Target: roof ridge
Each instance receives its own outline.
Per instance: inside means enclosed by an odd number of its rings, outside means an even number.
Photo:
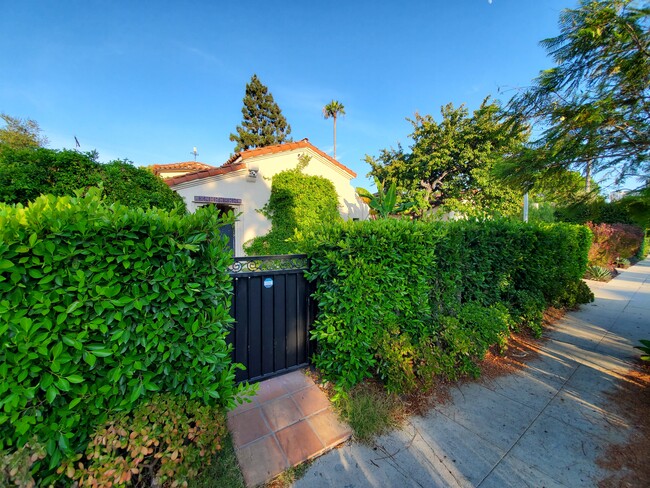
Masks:
[[[305,138],[299,141],[278,144],[245,150],[231,155],[225,163],[218,167],[213,167],[188,173],[184,175],[166,179],[165,182],[170,186],[207,177],[225,174],[247,168],[244,160],[267,154],[275,154],[297,149],[302,148],[308,148],[323,157],[354,178],[358,175],[350,169],[310,143],[308,139]]]

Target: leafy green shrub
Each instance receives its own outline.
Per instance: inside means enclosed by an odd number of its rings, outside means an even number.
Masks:
[[[337,194],[333,184],[329,179],[319,176],[304,175],[303,170],[309,163],[309,157],[302,155],[298,167],[283,171],[273,176],[271,194],[268,202],[260,212],[272,222],[272,227],[269,233],[255,238],[245,244],[246,255],[267,255],[290,254],[298,251],[296,242],[291,241],[296,231],[300,232],[323,222],[336,222],[342,220],[338,210],[339,203]]]
[[[513,323],[509,313],[504,304],[498,303],[490,307],[485,307],[476,302],[470,302],[460,306],[457,316],[444,316],[439,319],[438,345],[439,351],[434,360],[438,362],[434,371],[453,379],[468,374],[476,376],[478,372],[477,361],[484,359],[487,350],[493,345],[505,346],[506,341]]]
[[[601,266],[591,265],[587,267],[585,274],[586,279],[597,281],[608,281],[612,278],[612,274],[608,268]]]
[[[2,486],[15,486],[23,488],[33,488],[36,484],[31,472],[34,464],[45,457],[45,448],[34,438],[21,447],[11,452],[7,451],[0,451],[0,478],[3,482]]]
[[[35,435],[46,447],[48,458],[34,468],[45,477],[60,461],[84,449],[94,427],[105,422],[112,411],[130,411],[153,391],[168,392],[212,404],[231,406],[240,389],[234,385],[234,369],[226,339],[232,319],[229,314],[232,285],[227,269],[233,258],[217,227],[225,223],[212,208],[200,209],[195,214],[183,216],[176,211],[130,209],[121,205],[105,206],[95,188],[84,197],[41,196],[27,207],[0,205],[0,448],[20,448]]]
[[[512,292],[510,302],[509,300],[511,314],[512,314],[517,325],[523,325],[529,327],[537,337],[541,336],[542,328],[543,313],[546,307],[546,301],[542,293],[536,290],[530,290],[520,289]],[[569,288],[574,283],[569,283]]]
[[[633,225],[621,224],[597,224],[589,223],[587,224],[594,234],[594,240],[589,252],[589,264],[601,266],[611,266],[620,258],[630,258],[636,255],[642,245],[644,238],[644,234],[642,229]]]
[[[576,309],[581,304],[589,303],[594,301],[594,294],[584,281],[580,280],[576,282],[568,284],[563,293],[558,296],[552,305],[559,308],[564,307],[571,309]]]
[[[643,240],[642,241],[636,256],[639,259],[643,259],[647,256],[650,251],[650,238],[646,235],[645,235]],[[646,233],[647,235],[647,231],[646,229]]]
[[[60,196],[66,195],[73,196],[76,190],[85,189],[103,184],[106,203],[118,202],[130,207],[139,208],[155,207],[170,210],[178,206],[185,210],[184,200],[159,178],[144,168],[136,167],[127,161],[114,161],[107,164],[99,164],[96,152],[83,153],[70,150],[39,149],[5,149],[0,154],[0,202],[28,204],[42,194],[48,194]]]
[[[607,203],[601,195],[595,195],[593,190],[592,194],[586,196],[582,199],[565,206],[556,207],[555,214],[556,218],[560,221],[577,224],[584,224],[591,222],[598,224],[614,224],[618,223],[629,224],[633,224],[633,219],[628,210],[618,202]]]
[[[339,390],[346,390],[374,374],[384,380],[391,391],[405,391],[420,383],[430,384],[433,373],[453,376],[476,372],[475,364],[493,344],[502,344],[510,329],[520,323],[539,328],[544,308],[560,300],[576,302],[585,297],[578,283],[584,274],[592,235],[588,228],[566,224],[526,224],[501,220],[463,221],[447,223],[383,219],[374,221],[338,223],[304,233],[300,244],[310,257],[309,279],[316,282],[315,298],[320,311],[311,333],[318,346],[313,359],[315,366],[336,383]]]
[[[399,333],[407,333],[417,342],[425,330],[430,331],[433,323],[430,300],[431,288],[429,270],[435,267],[435,243],[440,234],[432,226],[416,222],[410,224],[392,219],[382,219],[376,221],[348,222],[330,226],[310,235],[300,244],[309,248],[311,263],[308,278],[317,281],[316,299],[321,313],[312,331],[312,337],[318,341],[319,349],[313,359],[315,366],[338,380],[343,387],[350,387],[369,377],[377,370],[379,342],[384,338],[384,331],[399,326]]]
[[[377,350],[377,371],[378,375],[385,383],[387,390],[392,393],[397,393],[411,390],[416,387],[416,372],[414,368],[414,363],[416,350],[409,337],[408,333],[401,333],[397,327],[393,329],[385,331],[379,338]]]
[[[186,486],[189,479],[197,474],[199,469],[210,462],[214,454],[220,450],[222,441],[227,432],[225,416],[220,409],[206,405],[202,402],[168,394],[157,394],[138,405],[131,413],[118,413],[105,424],[96,429],[86,450],[60,467],[58,471],[77,481],[82,486]]]

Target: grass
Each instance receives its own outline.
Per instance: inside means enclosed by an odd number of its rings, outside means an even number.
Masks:
[[[307,461],[299,465],[288,469],[266,484],[264,488],[288,488],[295,482],[304,476],[311,464],[311,461]]]
[[[239,488],[246,488],[245,484],[236,456],[230,435],[229,433],[223,443],[222,449],[214,456],[210,465],[206,466],[198,476],[189,483],[189,488],[212,488],[216,487]]]
[[[352,428],[357,439],[367,443],[377,436],[399,425],[404,415],[402,402],[397,396],[386,392],[381,385],[371,381],[367,381],[353,388],[347,397],[343,397],[339,400],[338,407],[342,416]]]

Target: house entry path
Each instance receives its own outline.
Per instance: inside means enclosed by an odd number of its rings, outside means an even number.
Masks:
[[[597,466],[596,460],[610,444],[623,442],[634,429],[619,413],[608,394],[614,392],[617,380],[630,369],[641,353],[632,347],[641,339],[650,339],[650,261],[645,260],[630,268],[608,283],[588,282],[596,297],[594,302],[568,314],[554,326],[536,359],[529,361],[521,371],[491,380],[464,384],[453,390],[451,402],[434,407],[425,417],[413,417],[403,429],[377,439],[373,446],[350,443],[317,459],[302,478],[293,485],[297,488],[343,487],[355,488],[374,487],[592,487],[609,474]]]
[[[350,428],[339,420],[327,397],[301,369],[291,373],[264,381],[259,384],[259,390],[251,403],[242,405],[228,414],[228,425],[231,432],[236,453],[244,478],[248,487],[258,486],[286,470],[318,455],[347,440],[351,434]]]

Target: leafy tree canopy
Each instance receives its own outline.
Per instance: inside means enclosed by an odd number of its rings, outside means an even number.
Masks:
[[[410,120],[414,130],[410,136],[413,142],[408,153],[400,146],[396,149],[382,150],[378,158],[365,156],[372,169],[370,174],[385,184],[396,183],[400,201],[411,201],[417,204],[419,216],[431,208],[443,207],[448,210],[460,210],[464,212],[496,212],[508,214],[519,212],[521,194],[508,187],[492,175],[492,167],[505,157],[520,149],[527,136],[526,128],[522,125],[503,122],[501,108],[496,102],[486,98],[478,109],[471,114],[465,106],[455,107],[449,104],[441,108],[442,121],[438,122],[430,115],[423,116],[416,114],[414,120]]]
[[[345,109],[343,104],[336,100],[332,100],[332,101],[324,106],[323,111],[323,115],[325,119],[334,118],[335,120],[338,116],[342,116],[346,114]]]
[[[41,134],[41,129],[38,123],[31,119],[22,119],[10,116],[4,113],[0,113],[0,118],[4,121],[5,125],[0,131],[0,152],[5,148],[21,149],[42,147],[48,144],[47,138]]]
[[[0,152],[0,202],[25,204],[43,194],[52,194],[57,196],[74,195],[73,191],[103,184],[105,199],[108,203],[118,202],[130,207],[141,208],[156,207],[170,210],[178,205],[184,208],[184,203],[181,197],[167,186],[162,180],[144,168],[135,167],[128,161],[114,161],[107,164],[99,164],[96,152],[83,153],[71,150],[56,150],[43,148],[29,149],[14,149],[8,148]]]
[[[291,142],[289,136],[291,129],[276,102],[266,86],[262,84],[255,73],[246,87],[242,110],[243,118],[242,124],[236,128],[236,134],[230,134],[230,140],[236,143],[235,152],[287,142]]]
[[[582,0],[578,8],[564,10],[559,18],[560,35],[541,42],[555,62],[555,67],[542,72],[531,87],[513,98],[509,105],[509,112],[518,124],[523,120],[538,125],[541,135],[529,146],[515,155],[510,166],[511,178],[523,186],[530,184],[530,175],[542,169],[575,167],[584,168],[588,182],[590,173],[614,174],[620,182],[631,176],[647,176],[649,172],[650,122],[650,8],[635,8],[633,0]]]

